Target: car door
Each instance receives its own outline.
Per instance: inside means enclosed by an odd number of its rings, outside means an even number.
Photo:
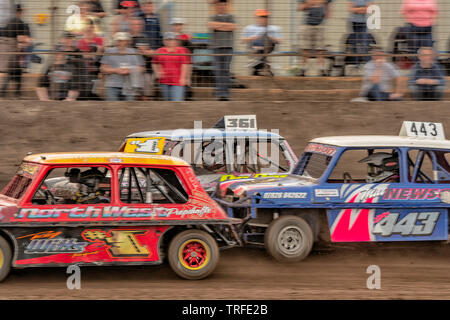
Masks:
[[[324,183],[315,188],[314,193],[315,201],[326,206],[331,239],[334,242],[392,241],[397,239],[390,237],[379,238],[374,232],[375,225],[386,215],[391,204],[383,198],[388,188],[399,188],[402,184],[400,163],[401,151],[396,148],[346,148],[339,156]],[[380,157],[385,159],[393,165],[395,161],[398,165],[393,167],[383,175],[373,175],[368,170],[369,164],[373,164],[371,159]]]

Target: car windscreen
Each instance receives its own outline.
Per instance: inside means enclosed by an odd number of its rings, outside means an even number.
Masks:
[[[26,162],[22,162],[16,174],[13,178],[3,190],[0,194],[15,199],[20,199],[25,193],[38,173],[40,166],[39,164],[32,163]]]
[[[317,179],[321,177],[324,174],[330,163],[332,158],[336,153],[336,148],[332,146],[322,145],[323,144],[310,143],[306,148],[300,159],[295,167],[291,173],[294,174],[310,178]]]
[[[200,141],[184,141],[166,145],[164,149],[164,154],[182,158],[191,165],[197,175],[210,174],[239,173],[249,174],[256,173],[281,173],[289,171],[289,163],[282,149],[278,140],[256,139],[245,138],[241,139],[224,139],[219,138],[215,139]]]

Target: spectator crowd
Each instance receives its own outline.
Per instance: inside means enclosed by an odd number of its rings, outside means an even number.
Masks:
[[[83,0],[78,3],[79,15],[68,19],[52,55],[39,78],[36,90],[39,100],[90,100],[127,101],[155,99],[158,94],[165,101],[183,101],[192,96],[191,86],[194,72],[195,52],[192,36],[184,32],[186,20],[180,17],[170,18],[168,32],[162,32],[161,19],[153,2],[148,0],[117,0],[114,6],[112,21],[108,29],[112,37],[107,37],[104,18],[110,14],[106,12],[100,0]],[[363,83],[358,101],[383,101],[403,99],[408,85],[415,100],[441,100],[445,87],[445,75],[436,58],[433,30],[439,10],[436,0],[403,0],[401,9],[406,25],[398,30],[397,39],[405,44],[407,54],[411,54],[409,76],[407,82],[401,74],[397,63],[389,61],[389,53],[377,44],[367,25],[367,11],[377,0],[347,0],[349,33],[346,42],[346,52],[356,54],[345,61],[363,67]],[[30,27],[23,19],[24,8],[20,5],[15,5],[13,0],[0,0],[0,54],[0,96],[5,97],[11,82],[15,84],[13,92],[20,99],[22,88],[22,76],[29,64],[41,60],[32,52],[35,45]],[[227,0],[208,0],[213,7],[213,12],[204,28],[209,30],[208,48],[211,56],[216,100],[229,101],[233,79],[231,68],[238,24],[231,11]],[[303,13],[301,36],[301,66],[296,76],[306,76],[312,63],[310,58],[315,58],[320,76],[330,76],[327,66],[326,21],[332,18],[332,0],[297,0],[297,11]],[[242,36],[239,40],[248,48],[251,74],[255,76],[264,75],[273,75],[268,55],[274,52],[283,40],[281,27],[270,24],[271,11],[255,7],[253,24],[242,26]]]

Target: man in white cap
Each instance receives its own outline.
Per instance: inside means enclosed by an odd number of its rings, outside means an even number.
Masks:
[[[143,86],[142,75],[144,71],[145,62],[135,49],[130,48],[131,36],[128,32],[116,32],[113,37],[115,47],[107,49],[101,61],[101,72],[106,74],[105,85],[106,95],[107,101],[119,101],[121,100],[132,101],[137,92],[142,89]]]
[[[188,34],[184,33],[183,29],[185,24],[185,20],[182,18],[172,18],[170,21],[170,31],[175,33],[177,34],[177,38],[180,42],[181,46],[186,48],[190,51],[192,52],[192,47],[191,38]]]

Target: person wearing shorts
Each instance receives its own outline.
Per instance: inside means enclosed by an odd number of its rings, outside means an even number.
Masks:
[[[302,36],[302,46],[303,50],[302,61],[302,67],[299,75],[304,76],[306,71],[306,67],[308,63],[309,56],[318,53],[323,53],[325,50],[325,35],[324,22],[328,15],[328,11],[329,3],[333,0],[298,0],[299,5],[298,7],[298,11],[305,11],[305,24]],[[318,55],[317,58],[321,76],[327,76],[325,69],[325,60],[323,56]]]

